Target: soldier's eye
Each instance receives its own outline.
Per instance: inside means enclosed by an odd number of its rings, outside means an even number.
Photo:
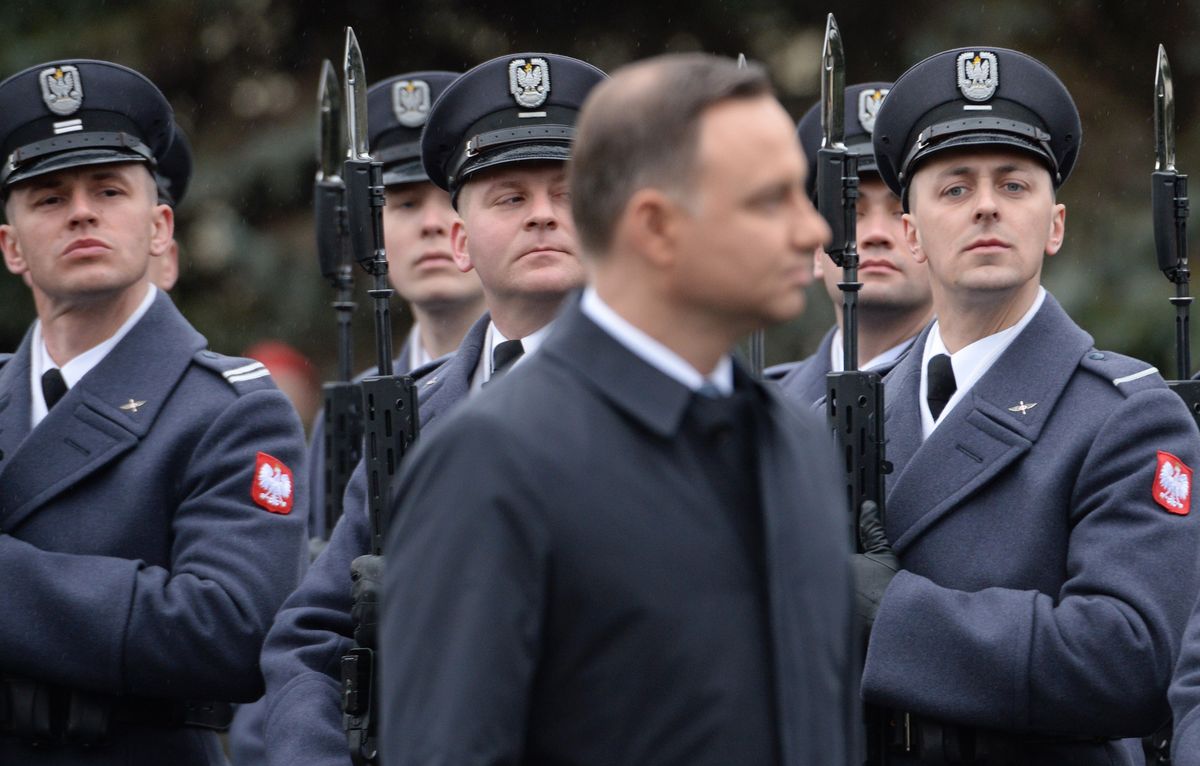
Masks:
[[[944,191],[944,195],[950,197],[962,197],[966,192],[966,187],[960,185],[958,186],[953,186],[948,188]]]

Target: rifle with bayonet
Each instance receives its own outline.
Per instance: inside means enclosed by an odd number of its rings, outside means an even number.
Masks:
[[[357,384],[353,383],[352,330],[351,324],[354,312],[352,263],[347,245],[348,226],[345,202],[345,187],[341,175],[346,148],[342,118],[342,101],[341,90],[331,62],[324,60],[318,94],[318,168],[314,183],[314,210],[318,256],[322,276],[329,281],[336,293],[332,304],[337,320],[338,375],[336,381],[323,384],[323,510],[326,540],[342,512],[342,498],[352,471],[359,459],[362,433],[361,393]]]
[[[367,109],[365,68],[354,30],[347,28],[344,67],[349,147],[343,167],[349,237],[353,257],[373,277],[373,287],[368,292],[374,306],[378,374],[361,381],[365,467],[367,475],[367,493],[371,535],[371,555],[377,560],[383,549],[385,508],[400,461],[417,436],[418,424],[416,388],[411,377],[393,375],[391,322],[389,302],[393,292],[387,280],[388,269],[383,233],[382,210],[386,202],[381,163],[371,157],[368,142]],[[358,765],[377,761],[377,696],[374,683],[375,665],[374,647],[356,640],[356,645],[342,660],[344,723],[353,760]]]
[[[816,183],[818,208],[833,233],[825,251],[842,271],[842,279],[838,284],[842,297],[844,371],[826,374],[826,413],[845,472],[845,492],[851,516],[850,531],[858,552],[863,552],[859,531],[860,516],[869,503],[876,506],[881,524],[884,517],[884,477],[891,469],[884,456],[884,388],[878,373],[858,370],[858,335],[857,296],[863,284],[859,281],[856,224],[858,189],[858,155],[847,151],[844,142],[845,63],[842,36],[833,14],[829,13],[822,52],[821,108],[822,144],[817,154]],[[866,714],[867,736],[867,764],[885,764],[888,734],[878,710],[868,707]]]
[[[1155,167],[1152,173],[1152,210],[1155,245],[1158,267],[1175,287],[1175,295],[1168,299],[1175,309],[1176,379],[1167,381],[1168,385],[1184,402],[1196,422],[1200,426],[1200,381],[1190,380],[1190,305],[1193,299],[1189,294],[1190,274],[1188,264],[1186,229],[1189,207],[1187,176],[1178,172],[1176,167],[1173,82],[1165,49],[1160,43],[1157,53],[1155,84]],[[1171,763],[1170,748],[1173,726],[1169,718],[1154,734],[1142,740],[1148,766],[1164,766]]]
[[[1190,380],[1190,305],[1194,299],[1189,295],[1190,273],[1188,263],[1186,228],[1189,209],[1187,176],[1178,172],[1175,163],[1174,99],[1171,73],[1164,46],[1158,48],[1155,88],[1156,161],[1152,177],[1152,208],[1156,253],[1159,268],[1175,287],[1175,295],[1168,299],[1175,309],[1176,379],[1167,383],[1183,400],[1200,425],[1200,381]]]

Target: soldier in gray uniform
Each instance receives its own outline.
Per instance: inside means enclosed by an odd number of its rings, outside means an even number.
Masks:
[[[734,363],[729,353],[741,335],[800,313],[813,250],[830,234],[804,192],[805,163],[789,117],[772,95],[763,71],[707,55],[659,58],[630,67],[597,88],[581,115],[569,193],[595,284],[568,306],[538,354],[424,434],[402,474],[387,548],[381,633],[382,756],[388,765],[569,763],[581,766],[660,764],[855,764],[856,694],[851,581],[838,475],[824,425],[802,416]],[[508,197],[481,187],[470,203],[505,204]]]
[[[163,254],[172,238],[172,209],[159,201],[153,171],[172,140],[172,110],[153,83],[130,69],[106,62],[73,59],[27,69],[0,83],[0,173],[7,223],[0,227],[0,246],[8,269],[27,282],[38,316],[16,353],[0,360],[0,604],[0,764],[223,764],[224,758],[215,730],[229,724],[229,701],[251,701],[263,691],[257,661],[262,639],[278,606],[299,580],[305,554],[306,494],[296,483],[304,457],[301,422],[260,363],[215,354],[148,277],[148,261]]]
[[[534,52],[503,57],[480,64],[449,86],[429,114],[422,145],[423,172],[441,190],[451,195],[462,218],[452,225],[451,242],[459,268],[478,272],[490,311],[474,324],[451,359],[417,372],[422,432],[431,433],[444,415],[497,378],[534,355],[569,291],[582,287],[583,273],[570,212],[565,165],[572,144],[574,120],[588,92],[605,76],[587,62],[555,54]],[[267,759],[270,764],[350,764],[350,753],[342,726],[340,660],[356,639],[373,642],[379,557],[370,556],[370,528],[366,509],[365,474],[360,464],[347,489],[343,513],[327,545],[281,611],[264,647],[262,661],[268,688],[266,722]],[[544,78],[533,93],[518,85],[512,71],[527,67]],[[352,561],[359,565],[354,603],[351,597]]]
[[[933,316],[927,267],[913,259],[904,240],[900,200],[879,178],[870,139],[877,114],[891,84],[886,82],[873,82],[846,87],[845,100],[846,150],[857,155],[860,181],[857,205],[857,250],[860,256],[859,279],[863,286],[858,296],[858,368],[887,375]],[[822,339],[814,355],[799,361],[768,369],[766,377],[779,379],[786,394],[805,406],[826,396],[826,374],[843,371],[842,316],[842,272],[821,248],[814,255],[814,275],[821,281],[834,306],[836,323]],[[810,108],[799,122],[798,133],[810,167],[815,167],[821,143],[820,106]],[[816,201],[815,174],[810,174],[807,190]]]
[[[893,764],[1130,764],[1133,752],[1116,740],[1151,733],[1166,716],[1166,690],[1197,585],[1198,519],[1191,514],[1190,476],[1200,461],[1200,434],[1183,404],[1149,364],[1093,347],[1093,341],[1039,284],[1044,260],[1059,253],[1065,239],[1066,209],[1054,196],[1075,165],[1082,137],[1079,115],[1067,89],[1045,65],[1016,51],[987,47],[947,50],[916,65],[895,82],[878,115],[873,141],[881,177],[904,201],[906,241],[917,258],[928,264],[937,318],[886,380],[886,411],[889,461],[886,529],[902,569],[892,573],[883,556],[858,561],[863,603],[877,603],[863,678],[863,698],[885,708]]]

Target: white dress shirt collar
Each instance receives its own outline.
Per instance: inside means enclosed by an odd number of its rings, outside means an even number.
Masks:
[[[477,392],[489,381],[492,375],[492,366],[493,354],[496,346],[508,340],[498,329],[493,322],[489,321],[480,358],[472,378],[471,391]],[[539,349],[554,324],[553,321],[521,339],[523,354],[512,363],[512,367],[519,365]]]
[[[903,355],[913,342],[914,338],[910,337],[872,358],[859,367],[864,371],[869,371],[890,365]],[[830,369],[834,372],[844,372],[844,360],[843,337],[841,328],[835,328],[830,349]]]
[[[31,342],[30,376],[31,394],[31,427],[36,427],[48,412],[41,385],[42,375],[51,368],[59,368],[68,390],[104,359],[107,355],[146,313],[155,299],[157,288],[149,283],[146,295],[140,304],[111,337],[78,355],[61,367],[53,361],[43,339],[40,320],[35,320]]]
[[[1030,322],[1044,303],[1046,292],[1040,285],[1035,300],[1019,321],[1011,327],[971,343],[954,354],[950,354],[941,337],[939,321],[935,320],[923,349],[919,395],[922,425],[922,439],[927,438],[972,387],[988,370]],[[957,388],[954,394],[948,401],[938,419],[934,420],[928,406],[927,398],[927,373],[929,360],[939,354],[949,354]]]
[[[707,383],[713,385],[724,396],[733,392],[733,372],[732,361],[728,353],[722,357],[710,375],[704,376],[689,363],[669,348],[629,322],[618,314],[600,298],[590,285],[584,292],[581,302],[581,311],[627,349],[659,371],[693,391],[698,390]]]

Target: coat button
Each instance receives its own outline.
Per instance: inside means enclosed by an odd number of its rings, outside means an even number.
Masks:
[[[1094,360],[1105,360],[1105,354],[1101,352],[1092,352],[1088,354],[1088,358]]]

